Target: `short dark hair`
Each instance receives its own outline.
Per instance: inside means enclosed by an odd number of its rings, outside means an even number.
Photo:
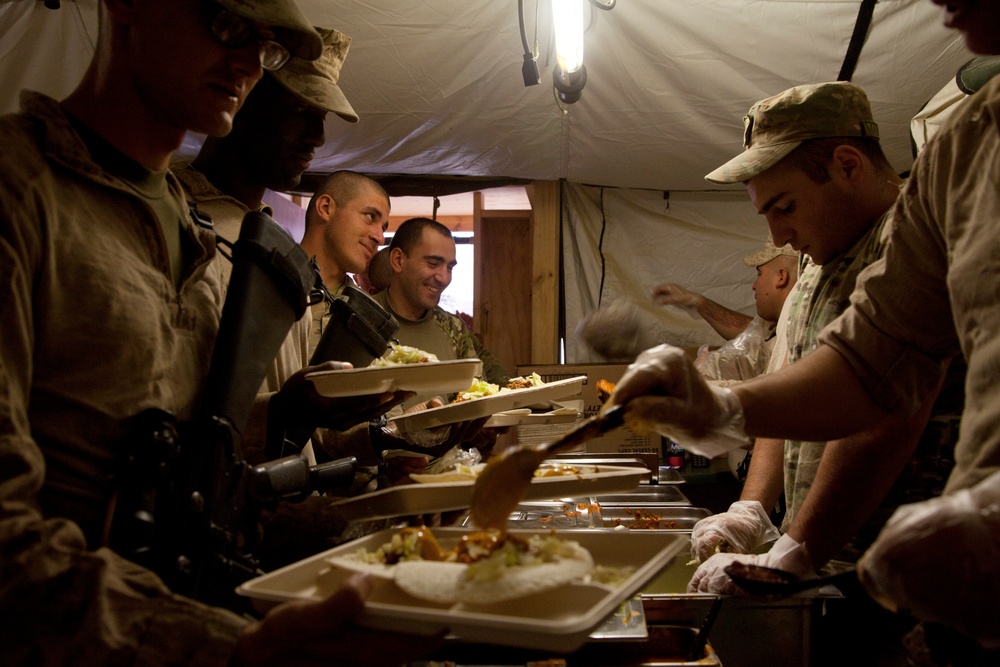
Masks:
[[[409,219],[400,224],[393,236],[389,249],[400,248],[407,257],[420,240],[424,229],[429,228],[451,240],[453,234],[446,226],[430,218],[417,217]]]
[[[329,195],[338,206],[343,206],[359,197],[367,186],[373,188],[389,202],[389,195],[379,182],[363,174],[346,170],[341,170],[332,173],[323,179],[317,186],[313,195],[310,200],[306,215],[306,227],[309,227],[318,198],[323,195]]]
[[[791,166],[802,171],[813,181],[819,185],[830,181],[829,166],[836,148],[842,145],[848,145],[855,148],[869,159],[879,172],[895,173],[883,152],[880,142],[876,139],[863,137],[834,137],[805,140],[784,159]]]

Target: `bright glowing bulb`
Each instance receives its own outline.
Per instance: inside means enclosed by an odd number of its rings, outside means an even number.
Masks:
[[[575,72],[582,67],[584,54],[583,39],[584,29],[583,12],[585,0],[552,0],[552,11],[555,35],[555,46],[558,66],[568,73]]]

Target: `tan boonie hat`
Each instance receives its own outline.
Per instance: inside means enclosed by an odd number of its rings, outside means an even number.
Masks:
[[[323,46],[322,53],[319,58],[311,61],[293,58],[284,67],[271,73],[283,86],[313,106],[335,113],[348,122],[358,122],[359,118],[338,85],[339,76],[351,42],[351,38],[333,29],[315,28],[322,38]]]
[[[747,181],[775,165],[807,139],[842,137],[862,137],[879,138],[878,127],[874,121],[867,96],[861,88],[848,82],[829,82],[795,87],[754,104],[744,118],[744,152],[704,177],[709,181],[721,184],[729,184]]]
[[[242,17],[276,28],[278,32],[275,40],[287,49],[295,57],[310,60],[318,58],[322,51],[322,42],[320,37],[294,0],[216,0],[217,4]]]
[[[798,258],[799,253],[787,244],[779,248],[774,245],[769,237],[761,250],[743,258],[743,262],[747,267],[755,268],[764,265],[782,255]]]

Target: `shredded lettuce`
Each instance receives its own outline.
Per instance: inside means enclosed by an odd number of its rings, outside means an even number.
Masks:
[[[414,347],[394,343],[390,343],[389,350],[381,357],[374,360],[370,366],[388,366],[419,363],[434,362],[440,361],[435,354],[424,351]]]
[[[526,539],[526,544],[519,545],[511,537],[488,557],[471,563],[465,574],[466,578],[472,580],[493,580],[499,578],[507,568],[515,566],[529,566],[558,561],[564,558],[569,559],[577,558],[579,545],[576,541],[564,540],[554,536],[533,535]]]
[[[456,400],[469,400],[491,396],[497,394],[500,390],[499,386],[489,382],[481,378],[475,378],[469,388],[465,391],[460,393]]]

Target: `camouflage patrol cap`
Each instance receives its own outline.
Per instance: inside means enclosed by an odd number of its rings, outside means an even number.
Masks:
[[[295,0],[216,0],[217,4],[242,17],[277,29],[276,41],[286,47],[293,56],[308,60],[318,58],[322,51],[322,40],[300,9]]]
[[[744,182],[764,172],[789,154],[804,141],[819,138],[846,137],[860,137],[879,138],[878,127],[874,121],[867,96],[861,88],[848,82],[830,82],[795,87],[754,104],[744,118],[744,152],[704,177],[713,183],[728,184]]]
[[[322,54],[316,59],[311,61],[295,58],[291,59],[284,67],[271,73],[279,83],[311,105],[333,113],[350,122],[356,122],[360,119],[338,85],[339,76],[352,39],[336,30],[323,28],[315,28],[322,38]]]
[[[759,251],[743,258],[743,262],[747,267],[755,268],[764,265],[780,256],[785,255],[791,257],[798,257],[800,254],[787,244],[779,248],[774,245],[769,237],[765,242],[764,247]]]

